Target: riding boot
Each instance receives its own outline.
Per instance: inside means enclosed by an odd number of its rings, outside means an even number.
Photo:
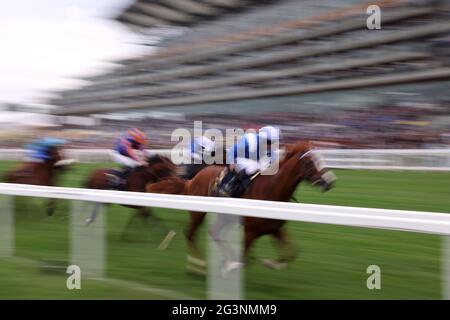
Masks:
[[[245,174],[245,169],[238,173],[233,170],[229,170],[223,178],[220,185],[219,190],[219,196],[226,197],[239,197],[245,191],[247,187],[250,182],[250,177]]]
[[[123,190],[125,187],[128,175],[132,168],[124,167],[121,169],[112,169],[108,175],[108,180],[109,188],[113,189],[114,190]]]
[[[224,175],[218,179],[221,179],[217,187],[217,196],[222,197],[231,197],[232,186],[233,182],[236,178],[236,173],[235,171],[228,168],[225,173],[221,173]]]
[[[128,167],[124,167],[123,169],[119,171],[118,175],[119,181],[118,189],[120,190],[124,190],[125,189],[128,177],[133,168]]]
[[[251,176],[246,173],[245,170],[241,170],[237,175],[237,180],[232,191],[232,197],[238,197],[243,194],[249,185],[251,181]]]

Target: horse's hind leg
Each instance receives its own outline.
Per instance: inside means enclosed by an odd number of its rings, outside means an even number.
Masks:
[[[54,214],[55,208],[55,199],[48,199],[46,203],[46,210],[47,216],[52,216]]]
[[[206,275],[206,263],[196,244],[196,234],[199,227],[203,222],[206,215],[206,213],[202,212],[190,212],[190,219],[188,227],[185,231],[185,235],[187,242],[187,270],[193,274],[202,275]]]
[[[146,226],[148,223],[148,218],[150,215],[150,213],[142,207],[138,207],[140,208],[134,208],[136,209],[131,216],[128,221],[125,227],[124,227],[122,231],[121,238],[120,236],[121,241],[128,241],[127,236],[127,232],[133,224],[136,218],[140,218]]]

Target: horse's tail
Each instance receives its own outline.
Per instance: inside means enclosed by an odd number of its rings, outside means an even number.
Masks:
[[[20,178],[20,177],[17,172],[17,170],[14,170],[10,171],[3,173],[1,177],[1,181],[3,181],[7,183],[18,183]]]
[[[12,174],[11,172],[7,172],[2,174],[0,179],[2,180],[0,181],[3,181],[7,183],[12,183]]]
[[[187,194],[187,181],[181,178],[175,176],[171,176],[157,182],[153,183],[149,183],[146,187],[146,192],[153,193],[174,194],[179,195],[183,195]]]

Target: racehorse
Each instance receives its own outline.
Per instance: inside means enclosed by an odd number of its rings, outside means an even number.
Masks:
[[[147,159],[148,166],[143,166],[135,168],[129,173],[122,191],[141,192],[145,192],[146,185],[151,182],[155,182],[161,179],[175,175],[176,167],[169,158],[159,155],[153,155]],[[109,180],[114,169],[104,168],[93,172],[88,179],[85,184],[86,187],[92,189],[111,189]],[[148,218],[153,217],[156,222],[161,223],[154,217],[149,209],[145,207],[124,205],[126,207],[138,210],[137,211],[137,216],[143,219],[146,224],[148,222]],[[87,224],[93,223],[99,211],[101,205],[100,203],[96,203],[90,217],[86,221]],[[160,245],[160,248],[165,248],[175,235],[174,231],[170,230]],[[131,224],[136,215],[134,214],[127,225]],[[124,239],[124,232],[122,235],[122,239]]]
[[[11,171],[6,173],[4,180],[9,183],[25,184],[49,186],[56,186],[56,176],[68,165],[74,162],[74,160],[67,159],[63,160],[58,147],[54,146],[48,148],[47,152],[48,158],[43,162],[25,162],[21,164],[16,168]],[[46,205],[47,215],[51,216],[54,212],[55,203],[54,199],[49,199]]]
[[[307,181],[316,186],[321,187],[323,191],[327,191],[333,186],[335,177],[328,169],[323,168],[318,157],[312,150],[311,144],[305,141],[301,141],[287,146],[284,158],[280,163],[277,173],[270,175],[257,175],[242,196],[242,198],[288,202],[292,197],[298,185],[303,181]],[[297,251],[287,237],[283,228],[286,222],[285,220],[280,220],[251,217],[243,217],[244,231],[244,261],[248,260],[250,249],[256,239],[264,235],[270,235],[274,237],[280,246],[280,257],[277,261],[265,260],[266,266],[278,269],[285,266],[296,257]],[[213,188],[225,167],[211,165],[202,170],[192,179],[186,182],[175,176],[147,186],[147,192],[164,193],[174,193],[199,196],[210,196]],[[196,273],[203,273],[200,269],[206,265],[201,256],[195,240],[196,232],[204,220],[206,212],[191,212],[189,224],[185,234],[188,244],[188,268]],[[221,231],[213,226],[211,235],[215,241],[220,241],[218,236]]]

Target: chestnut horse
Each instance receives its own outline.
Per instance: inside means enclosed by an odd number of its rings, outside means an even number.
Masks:
[[[47,152],[49,158],[43,162],[25,162],[21,164],[16,168],[11,171],[6,173],[4,180],[9,183],[25,184],[49,186],[55,186],[57,174],[62,170],[63,170],[68,163],[63,160],[58,147],[54,146],[49,148]],[[54,198],[47,201],[47,213],[50,217],[54,212]]]
[[[163,178],[169,177],[175,175],[176,167],[171,161],[170,159],[160,155],[153,155],[147,159],[148,166],[137,167],[130,172],[124,187],[124,191],[139,192],[145,192],[145,188],[148,183],[156,182]],[[92,189],[110,189],[110,185],[108,180],[112,169],[103,168],[105,169],[98,169],[92,173],[86,182],[86,187]],[[158,219],[152,215],[152,214],[149,208],[137,206],[124,206],[137,210],[137,214],[146,224],[151,216],[155,222],[160,223]],[[174,230],[169,230],[165,238],[161,243],[159,248],[165,248],[171,240],[175,234]],[[90,218],[85,221],[88,224],[92,223],[97,215],[100,208],[101,204],[97,203],[94,208]],[[133,215],[127,225],[131,224],[136,215]],[[124,239],[124,232],[122,235],[122,239]]]
[[[302,141],[286,146],[285,158],[280,162],[279,171],[272,175],[258,175],[252,182],[241,198],[288,202],[292,197],[299,183],[305,180],[325,191],[329,190],[334,182],[334,175],[326,169],[321,167],[320,160],[317,155],[313,153],[309,142]],[[296,257],[297,251],[287,237],[283,228],[286,222],[285,220],[280,220],[250,217],[244,217],[244,256],[247,261],[250,248],[255,240],[264,235],[271,235],[276,239],[281,248],[290,250],[280,250],[282,256],[276,261],[266,261],[267,266],[277,268],[284,266]],[[174,193],[199,196],[210,196],[210,191],[216,180],[225,167],[212,165],[201,170],[192,180],[185,181],[175,176],[147,186],[147,192],[162,193]],[[206,264],[202,260],[195,240],[196,232],[204,220],[206,212],[190,212],[190,223],[185,233],[188,243],[188,267],[192,270],[199,269]],[[215,239],[218,233],[212,230],[211,234]],[[195,266],[189,265],[194,262]]]

